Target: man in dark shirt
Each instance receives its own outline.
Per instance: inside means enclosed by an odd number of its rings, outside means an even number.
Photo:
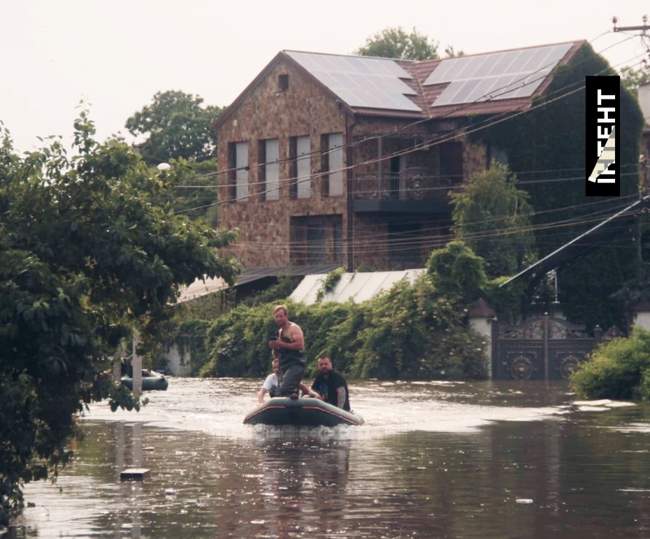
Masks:
[[[326,356],[318,358],[318,373],[311,387],[315,391],[319,394],[324,401],[350,412],[349,393],[346,381],[342,375],[333,369],[331,359]]]

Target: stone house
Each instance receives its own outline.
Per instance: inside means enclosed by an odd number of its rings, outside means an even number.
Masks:
[[[240,229],[239,238],[232,250],[247,269],[292,267],[328,263],[354,269],[388,270],[422,266],[431,248],[443,245],[450,231],[449,191],[495,160],[508,162],[510,158],[501,148],[477,142],[467,135],[476,119],[495,118],[529,109],[548,87],[558,67],[569,62],[586,42],[578,41],[436,60],[411,61],[290,51],[280,51],[216,121],[220,219],[221,227]]]

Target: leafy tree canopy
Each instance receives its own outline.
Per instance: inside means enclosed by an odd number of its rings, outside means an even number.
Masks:
[[[379,57],[418,60],[434,59],[439,57],[437,51],[438,47],[438,43],[417,32],[415,28],[409,33],[400,27],[390,27],[379,32],[366,40],[366,44],[358,49],[357,54],[365,56],[375,56]]]
[[[624,67],[620,70],[621,82],[624,88],[636,95],[636,93],[640,85],[650,84],[650,64],[645,64],[644,66],[637,69],[629,66]]]
[[[145,161],[150,164],[157,164],[175,158],[193,159],[199,161],[209,159],[213,154],[216,141],[212,126],[221,109],[215,106],[203,106],[203,99],[198,96],[185,93],[181,91],[166,91],[156,93],[151,104],[131,116],[126,123],[127,129],[132,135],[145,138],[137,147]]]
[[[531,260],[533,256],[534,235],[531,230],[531,222],[532,208],[528,202],[529,195],[516,187],[516,176],[504,165],[496,163],[486,170],[472,176],[461,191],[452,194],[453,216],[456,237],[466,243],[477,254],[485,260],[487,273],[492,277],[513,274],[523,266],[525,260]]]
[[[427,264],[427,273],[433,284],[438,294],[455,302],[467,305],[478,299],[487,284],[487,279],[484,260],[462,242],[457,240],[448,243],[446,247],[432,251]]]
[[[94,140],[94,127],[85,112],[75,122],[74,156],[69,156],[60,141],[51,138],[43,149],[21,156],[15,155],[8,133],[0,132],[0,441],[0,525],[21,506],[20,484],[47,475],[48,470],[67,461],[66,443],[74,431],[74,415],[88,402],[108,396],[109,387],[100,373],[107,368],[106,358],[128,326],[137,326],[145,335],[165,314],[179,287],[202,275],[234,278],[234,263],[218,255],[218,248],[226,245],[233,236],[176,214],[164,195],[170,184],[154,169],[150,168],[128,144],[114,139],[101,144]]]
[[[215,159],[197,162],[197,161],[180,158],[170,160],[171,167],[160,175],[170,187],[163,194],[165,198],[165,202],[173,206],[175,211],[192,219],[202,219],[211,225],[216,226],[217,222],[217,167]]]

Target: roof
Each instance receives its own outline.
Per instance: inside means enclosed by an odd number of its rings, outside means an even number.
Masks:
[[[412,283],[426,270],[419,268],[399,271],[343,273],[335,288],[323,296],[322,301],[344,302],[351,301],[357,303],[369,300],[384,291],[388,290],[403,279]],[[290,297],[291,300],[309,305],[317,303],[319,294],[327,277],[326,273],[306,275]]]
[[[277,62],[284,60],[291,62],[313,79],[330,95],[339,100],[350,111],[361,114],[430,118],[495,113],[523,109],[531,105],[532,99],[544,91],[550,82],[553,70],[559,65],[568,62],[585,41],[572,41],[441,59],[418,61],[288,50],[279,52],[254,80],[216,121],[216,127],[220,126],[247,94],[263,80]]]
[[[358,108],[384,109],[398,111],[422,112],[421,108],[409,97],[417,95],[417,91],[404,81],[414,78],[395,61],[391,59],[361,56],[349,56],[293,51],[283,51],[291,58],[299,64],[320,82],[351,107]]]
[[[496,316],[496,312],[492,308],[483,298],[479,298],[478,300],[471,305],[468,311],[468,316],[475,318],[491,318]]]
[[[573,42],[563,43],[450,58],[442,60],[424,81],[422,86],[446,85],[431,103],[431,107],[437,107],[507,99],[530,98],[553,70],[571,49]]]
[[[338,264],[332,263],[321,263],[308,265],[276,267],[263,267],[249,268],[239,274],[233,287],[237,287],[254,282],[258,280],[270,277],[295,276],[302,276],[316,272],[328,272],[338,267]],[[181,287],[177,303],[183,303],[229,288],[227,282],[221,278],[206,278],[202,279],[197,279],[191,284],[185,287]]]
[[[224,279],[220,278],[208,278],[204,279],[196,279],[194,282],[187,286],[181,287],[179,296],[177,299],[177,303],[184,303],[212,293],[228,288],[228,285]]]

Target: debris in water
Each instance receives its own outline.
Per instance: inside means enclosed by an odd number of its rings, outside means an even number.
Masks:
[[[150,470],[145,468],[131,468],[123,470],[120,474],[120,480],[142,480],[149,475]]]

